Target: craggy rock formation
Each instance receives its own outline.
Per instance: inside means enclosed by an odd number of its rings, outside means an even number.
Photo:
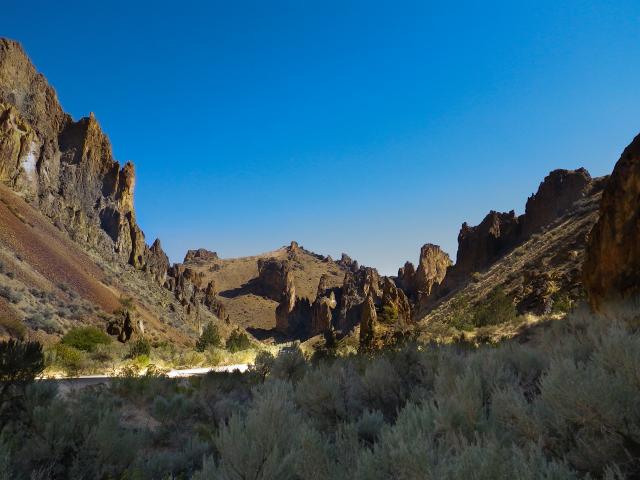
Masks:
[[[136,221],[133,205],[135,174],[133,165],[128,163],[121,167],[113,157],[110,143],[93,114],[76,122],[63,111],[53,90],[42,75],[37,72],[18,43],[0,38],[0,167],[0,179],[36,206],[60,228],[66,230],[73,239],[85,245],[92,246],[108,255],[114,253],[137,269],[150,272],[159,281],[163,275],[157,271],[158,252],[151,252]]]
[[[576,170],[557,169],[551,172],[541,183],[536,193],[527,199],[525,214],[521,219],[523,237],[527,238],[562,216],[570,210],[577,200],[586,196],[592,184],[592,177],[586,169],[580,168]]]
[[[217,289],[214,281],[205,282],[204,274],[194,269],[183,264],[174,264],[168,270],[164,287],[173,292],[176,298],[183,306],[187,307],[187,313],[191,314],[194,311],[203,306],[220,319],[225,320],[229,320],[223,305],[217,298]]]
[[[442,282],[452,262],[449,257],[439,246],[431,244],[425,244],[421,249],[417,271],[411,262],[406,262],[404,267],[400,268],[398,272],[398,285],[410,296],[417,301],[420,297],[430,295],[433,288]]]
[[[390,307],[392,312],[394,312],[397,317],[393,320],[402,325],[409,323],[411,320],[411,307],[408,299],[404,292],[396,286],[394,282],[388,277],[384,277],[382,283],[382,289],[383,289],[381,301],[383,312],[385,307]]]
[[[415,276],[416,270],[414,265],[412,262],[406,261],[403,267],[399,268],[397,276],[397,285],[411,296],[414,293],[415,289]]]
[[[602,195],[599,220],[591,231],[583,271],[583,281],[592,307],[596,309],[607,299],[637,293],[640,289],[640,134],[632,142],[624,151],[616,164]]]
[[[271,299],[278,301],[281,299],[282,294],[288,287],[288,283],[290,275],[290,267],[289,262],[270,258],[268,259],[258,259],[258,276],[256,280],[256,293]]]
[[[364,301],[360,310],[360,328],[359,337],[361,345],[369,345],[374,338],[376,333],[377,313],[372,293],[373,292],[369,292]]]
[[[188,263],[194,261],[214,261],[219,259],[219,258],[216,252],[212,252],[203,248],[200,248],[196,250],[188,250],[186,254],[183,262]]]
[[[468,280],[472,273],[484,271],[507,253],[569,212],[579,200],[584,198],[592,192],[596,185],[587,170],[581,168],[576,170],[554,170],[542,181],[536,193],[529,198],[526,205],[525,214],[517,217],[514,211],[506,213],[491,211],[478,226],[472,227],[465,223],[463,224],[458,237],[457,263],[450,268],[438,293],[440,296],[455,289]]]
[[[346,272],[341,294],[340,305],[337,323],[337,327],[344,332],[350,331],[360,321],[361,311],[361,307],[368,296],[372,297],[374,302],[381,298],[382,292],[380,285],[380,278],[377,270],[369,267],[361,267],[355,272]]]
[[[133,312],[127,309],[124,309],[116,313],[115,317],[107,323],[107,333],[117,337],[118,341],[125,343],[131,339],[135,335],[144,334],[144,327],[141,320],[136,321]]]
[[[332,328],[333,322],[333,312],[337,305],[335,292],[327,287],[327,276],[323,275],[319,282],[316,298],[311,307],[311,325],[309,335],[314,336],[328,331]]]
[[[342,253],[341,258],[341,259],[336,262],[338,265],[352,272],[357,272],[359,268],[358,262],[354,260],[352,260],[350,256],[345,253]]]
[[[285,277],[286,285],[281,296],[280,302],[276,309],[276,330],[285,335],[303,337],[308,334],[309,326],[309,319],[311,315],[311,304],[309,300],[305,298],[296,298],[296,291],[291,271],[287,271]]]
[[[465,223],[463,224],[458,237],[458,248],[457,259],[454,269],[455,274],[463,276],[485,269],[505,252],[516,245],[520,238],[520,229],[519,220],[514,211],[507,213],[500,213],[492,210],[478,226],[472,227]]]
[[[151,276],[154,280],[154,281],[160,285],[164,285],[170,265],[169,259],[163,250],[159,239],[156,239],[150,248],[144,268]]]

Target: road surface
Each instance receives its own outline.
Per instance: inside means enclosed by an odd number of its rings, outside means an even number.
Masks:
[[[45,379],[41,381],[54,382],[58,385],[60,393],[63,394],[68,391],[81,389],[90,386],[109,383],[113,377],[105,375],[88,375],[86,376],[72,377]],[[206,374],[210,372],[231,372],[237,370],[244,373],[249,367],[248,363],[222,366],[197,368],[178,370],[171,370],[165,375],[170,378],[185,378],[193,376],[197,376]]]

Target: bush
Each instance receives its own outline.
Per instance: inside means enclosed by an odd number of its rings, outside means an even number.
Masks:
[[[516,309],[511,298],[508,297],[501,288],[496,288],[489,294],[484,302],[476,308],[473,318],[473,323],[475,327],[482,327],[492,325],[498,325],[514,321],[517,315]]]
[[[42,330],[50,334],[56,333],[60,331],[60,328],[56,321],[49,317],[49,318],[42,314],[37,312],[26,318],[27,323],[31,325],[34,329],[38,330]]]
[[[251,342],[247,334],[239,329],[232,331],[226,343],[226,347],[229,351],[233,353],[251,348]]]
[[[86,358],[83,351],[63,343],[58,343],[55,347],[53,353],[54,357],[52,363],[60,368],[68,375],[76,375],[86,367]]]
[[[44,357],[41,343],[35,342],[24,342],[11,339],[9,340],[0,342],[0,381],[3,385],[3,389],[12,384],[25,384],[34,380],[45,368]]]
[[[27,334],[27,329],[20,319],[13,317],[0,317],[0,325],[10,336],[22,339]]]
[[[138,338],[130,344],[129,351],[127,357],[132,359],[140,356],[144,356],[149,357],[151,353],[151,346],[149,342],[146,338]]]
[[[90,352],[94,351],[97,345],[106,345],[111,343],[111,339],[108,334],[97,328],[92,326],[87,326],[85,327],[81,327],[73,328],[63,336],[61,343],[82,351]]]
[[[21,301],[23,297],[22,293],[8,286],[0,286],[0,296],[4,297],[7,300],[11,303],[16,304]]]
[[[204,328],[199,338],[196,343],[196,350],[200,352],[204,352],[209,346],[214,347],[222,347],[222,341],[221,337],[219,333],[218,327],[211,322],[209,322]]]
[[[393,305],[384,305],[378,317],[380,322],[388,324],[394,324],[398,319],[398,312],[397,308]]]

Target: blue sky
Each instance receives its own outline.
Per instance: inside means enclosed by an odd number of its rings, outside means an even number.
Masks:
[[[392,274],[408,259],[415,262],[422,243],[438,243],[454,257],[461,222],[478,223],[490,209],[523,211],[526,199],[551,169],[585,167],[595,175],[608,174],[623,149],[640,130],[640,1],[404,2],[293,1],[179,2],[66,2],[4,0],[0,20],[0,34],[18,40],[56,89],[64,108],[77,119],[93,111],[111,139],[117,160],[134,162],[137,168],[136,209],[149,243],[158,236],[173,261],[181,260],[187,248],[207,247],[228,258],[272,250],[294,239],[309,249],[336,257],[344,250],[362,263]]]

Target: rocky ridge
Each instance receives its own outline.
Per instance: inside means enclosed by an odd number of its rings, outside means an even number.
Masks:
[[[591,230],[583,272],[583,279],[592,307],[597,309],[606,301],[637,294],[640,290],[640,136],[639,134],[624,151],[615,166],[602,195],[598,221]]]

